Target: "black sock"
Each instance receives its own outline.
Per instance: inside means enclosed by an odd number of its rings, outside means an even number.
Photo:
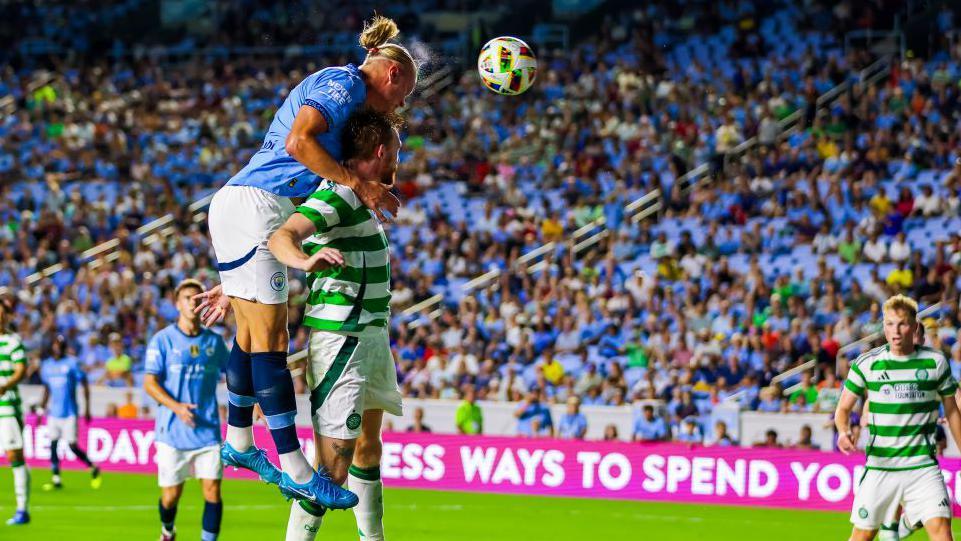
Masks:
[[[52,472],[54,476],[59,476],[60,472],[60,459],[58,451],[59,440],[52,440],[50,448],[50,456],[51,466]]]
[[[88,457],[84,450],[80,448],[76,442],[69,445],[72,452],[88,467],[93,467],[94,465],[92,461]]]
[[[211,534],[214,538],[219,534],[222,518],[223,510],[223,506],[222,502],[213,502],[205,501],[204,511],[202,517],[202,529],[205,534]]]
[[[170,508],[164,507],[161,499],[159,502],[159,512],[162,525],[167,532],[173,532],[177,510],[177,506],[175,505]]]

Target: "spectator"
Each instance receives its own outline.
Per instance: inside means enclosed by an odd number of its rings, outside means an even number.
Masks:
[[[736,442],[728,435],[727,424],[723,421],[718,420],[715,424],[714,431],[714,438],[710,445],[711,446],[717,446],[722,447],[735,446]]]
[[[431,433],[432,431],[428,425],[423,422],[425,413],[423,407],[416,407],[413,413],[413,420],[412,424],[407,426],[404,432],[411,433]]]
[[[670,431],[666,422],[659,416],[655,416],[653,405],[645,404],[642,409],[642,416],[637,417],[634,422],[632,437],[632,441],[637,442],[667,441],[670,436]]]
[[[580,401],[575,395],[567,399],[567,411],[560,419],[558,427],[558,437],[562,439],[570,439],[583,440],[587,431],[587,418],[579,411]]]
[[[815,412],[826,413],[834,413],[841,394],[841,384],[836,377],[833,368],[828,367],[824,369],[825,376],[823,380],[818,383],[818,391],[814,409]]]
[[[791,393],[788,401],[792,404],[797,404],[803,397],[804,405],[811,405],[816,403],[819,395],[818,389],[812,383],[812,370],[805,370],[800,377],[802,377],[800,385],[798,389]]]
[[[617,427],[616,425],[612,423],[605,426],[603,437],[603,441],[619,441],[619,437]]]
[[[701,432],[701,430],[695,417],[688,417],[683,419],[675,436],[675,441],[691,444],[697,444],[702,443],[703,439]]]
[[[104,374],[97,382],[98,385],[107,385],[113,387],[122,386],[133,387],[132,360],[123,350],[123,341],[122,336],[118,333],[112,333],[109,338],[109,347],[111,354],[104,366],[105,370]]]
[[[550,410],[542,401],[541,392],[537,390],[532,390],[527,395],[526,399],[516,410],[514,415],[518,419],[517,430],[519,435],[530,437],[548,437],[553,436],[553,424]]]
[[[455,413],[455,422],[458,433],[468,435],[479,434],[483,433],[483,414],[481,408],[476,404],[474,387],[470,386],[466,386],[464,393],[464,399],[458,407]]]
[[[768,429],[765,433],[764,440],[755,443],[753,447],[764,448],[781,448],[782,446],[778,441],[778,436],[777,432],[773,429]]]
[[[121,419],[136,419],[139,415],[139,407],[134,402],[134,393],[128,390],[125,394],[125,400],[124,404],[117,408],[117,417]]]
[[[803,425],[800,430],[799,439],[797,443],[793,447],[794,449],[813,450],[819,450],[818,446],[812,442],[812,428],[808,425]]]

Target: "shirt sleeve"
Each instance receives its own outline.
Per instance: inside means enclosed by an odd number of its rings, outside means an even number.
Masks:
[[[362,103],[366,92],[363,81],[344,70],[335,68],[325,70],[312,83],[306,90],[305,104],[319,111],[324,117],[330,131],[343,124],[351,113],[355,109]]]
[[[296,212],[301,214],[311,221],[318,233],[324,233],[341,223],[351,222],[350,217],[355,210],[342,196],[333,190],[324,188],[316,191],[307,198],[301,205],[297,207]]]
[[[19,338],[14,338],[13,344],[10,355],[10,361],[14,364],[25,364],[25,350]]]
[[[861,397],[865,396],[866,380],[859,366],[858,360],[851,364],[847,379],[845,382],[844,387],[853,393]]]
[[[165,373],[165,349],[158,333],[152,337],[146,350],[145,369],[145,374],[162,375]]]
[[[954,395],[958,387],[957,383],[952,375],[949,364],[945,361],[939,364],[938,392],[940,396],[950,396]]]

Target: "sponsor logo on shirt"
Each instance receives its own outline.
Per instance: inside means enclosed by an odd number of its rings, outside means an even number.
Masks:
[[[322,92],[334,101],[340,106],[343,106],[351,102],[350,92],[339,82],[331,80],[327,82],[327,86]]]

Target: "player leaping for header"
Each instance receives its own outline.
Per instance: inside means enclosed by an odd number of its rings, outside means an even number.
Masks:
[[[327,470],[336,483],[348,482],[348,488],[360,498],[354,510],[360,536],[367,541],[383,541],[383,498],[380,478],[381,424],[384,411],[400,416],[401,400],[387,329],[390,296],[390,261],[387,240],[381,225],[350,188],[325,181],[272,236],[267,245],[281,263],[308,272],[309,295],[303,324],[311,328],[308,350],[308,381],[316,447],[315,462]],[[393,185],[400,145],[396,118],[369,110],[353,113],[346,124],[342,139],[346,165],[364,176],[379,177],[386,185]],[[286,541],[312,541],[318,532],[325,509],[305,502],[294,502],[289,520]]]

